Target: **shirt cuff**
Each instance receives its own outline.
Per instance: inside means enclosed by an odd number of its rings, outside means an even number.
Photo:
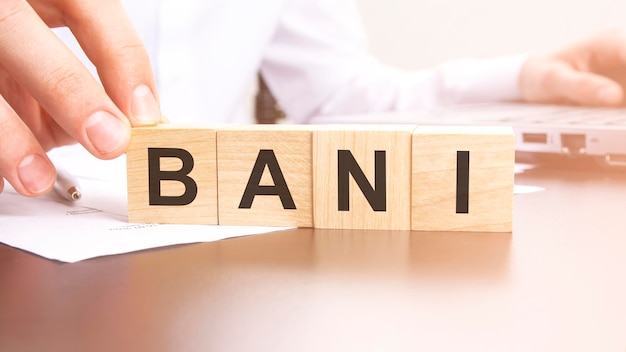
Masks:
[[[528,58],[529,54],[519,54],[506,56],[482,60],[468,60],[456,61],[441,65],[438,69],[440,74],[443,105],[512,101],[521,100],[519,84],[519,76],[523,65]]]

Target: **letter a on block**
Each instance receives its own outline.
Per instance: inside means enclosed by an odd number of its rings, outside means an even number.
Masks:
[[[316,228],[361,229],[410,230],[410,206],[411,132],[415,126],[381,125],[338,125],[327,127],[314,131],[313,155],[314,191],[314,224]]]
[[[285,226],[312,227],[312,134],[310,126],[264,125],[221,128],[217,133],[218,166],[219,218],[220,225]]]
[[[129,222],[153,223],[217,224],[217,181],[216,158],[216,130],[209,128],[184,128],[165,126],[133,128],[131,144],[127,152],[128,194]]]
[[[297,209],[296,207],[280,166],[273,149],[263,149],[260,150],[255,163],[240,203],[238,209],[251,209],[254,198],[258,195],[263,195],[276,196],[280,197],[283,209]],[[267,168],[273,180],[273,185],[261,185],[261,179],[266,168]]]
[[[434,231],[512,232],[514,166],[514,134],[510,127],[419,126],[413,132],[412,171],[412,230]]]

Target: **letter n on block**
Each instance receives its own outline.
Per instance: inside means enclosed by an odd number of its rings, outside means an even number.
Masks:
[[[514,160],[514,135],[512,129],[508,127],[421,126],[416,128],[413,134],[412,170],[412,230],[436,231],[512,232]]]
[[[217,195],[216,130],[208,128],[185,128],[164,126],[133,128],[131,143],[127,153],[128,199],[128,214],[130,222],[154,223],[217,224]]]
[[[313,153],[314,197],[314,227],[319,228],[396,230],[410,230],[410,214],[411,132],[415,126],[387,125],[336,125],[314,131]]]
[[[312,134],[310,126],[288,125],[253,125],[220,129],[217,134],[219,207],[219,225],[281,226],[313,227],[312,194]]]

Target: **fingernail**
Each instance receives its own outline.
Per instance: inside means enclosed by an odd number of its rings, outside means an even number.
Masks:
[[[614,86],[607,86],[605,87],[600,89],[597,94],[598,99],[605,103],[616,103],[620,101],[621,97],[621,93],[620,89]]]
[[[32,154],[25,157],[18,166],[18,176],[22,184],[29,193],[35,194],[39,194],[52,187],[54,180],[54,170],[52,165],[43,157],[37,154]]]
[[[100,153],[105,154],[109,153],[121,147],[126,140],[128,131],[122,122],[110,113],[103,111],[98,111],[91,115],[86,122],[86,132],[89,139],[92,144]]]
[[[155,98],[150,88],[145,85],[141,85],[134,89],[131,107],[132,120],[135,124],[146,125],[150,125],[157,124],[160,119],[160,112]]]

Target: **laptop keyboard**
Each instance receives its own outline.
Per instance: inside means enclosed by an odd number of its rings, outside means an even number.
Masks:
[[[446,118],[452,118],[451,114],[457,116],[453,118],[459,119],[461,114],[463,119],[470,121],[485,123],[491,122],[500,124],[513,123],[517,124],[521,123],[540,124],[554,124],[589,125],[626,126],[626,108],[593,108],[565,106],[547,105],[507,104],[487,104],[483,105],[477,105],[457,106],[441,109]]]

